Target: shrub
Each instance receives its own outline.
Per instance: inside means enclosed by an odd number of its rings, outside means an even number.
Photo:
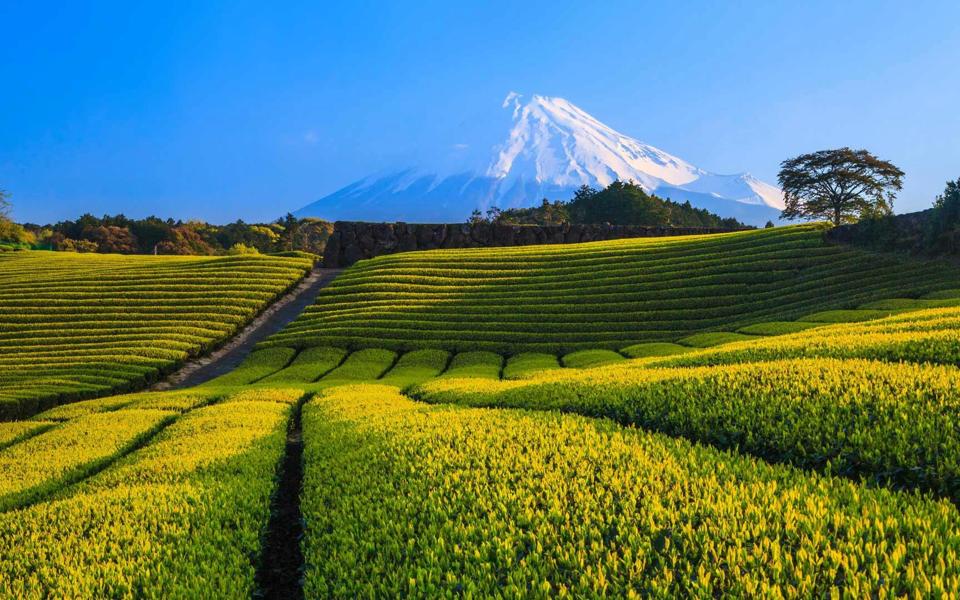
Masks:
[[[229,248],[227,252],[228,255],[240,255],[259,254],[257,248],[241,243],[236,243]]]

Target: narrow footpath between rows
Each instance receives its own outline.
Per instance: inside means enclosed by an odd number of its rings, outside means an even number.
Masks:
[[[303,480],[303,446],[301,418],[303,405],[309,396],[305,395],[294,407],[288,427],[285,454],[282,460],[277,486],[271,504],[271,516],[262,544],[260,561],[255,576],[257,590],[253,597],[268,600],[300,600],[304,599],[303,584],[304,560],[300,544],[303,534],[303,522],[300,504],[300,496]]]
[[[155,385],[150,389],[158,390],[181,389],[201,384],[235,369],[251,351],[257,343],[279,331],[295,318],[314,302],[320,290],[332,281],[343,269],[332,269],[314,268],[306,278],[292,291],[274,303],[225,344],[212,353],[190,360],[175,372]]]

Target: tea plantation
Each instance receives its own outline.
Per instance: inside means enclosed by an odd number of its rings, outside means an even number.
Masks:
[[[807,225],[709,236],[633,239],[582,244],[416,252],[382,256],[356,264],[322,291],[315,305],[268,343],[283,346],[381,347],[396,350],[434,348],[452,351],[487,350],[505,354],[534,351],[562,354],[581,349],[619,349],[638,342],[673,341],[695,332],[719,330],[731,331],[760,321],[792,319],[827,308],[852,308],[867,301],[927,293],[958,285],[959,267],[936,261],[912,261],[825,244],[821,225]]]
[[[343,272],[299,319],[258,347],[237,369],[190,389],[117,395],[53,406],[29,419],[0,423],[0,597],[352,597],[884,597],[960,597],[960,271],[956,265],[862,252],[825,244],[817,224],[714,236],[616,241],[581,245],[408,253],[365,261]],[[161,278],[169,270],[237,269],[236,273],[290,271],[277,293],[296,280],[303,267],[218,259],[165,263],[98,256],[106,264],[152,273],[156,316],[169,306]],[[220,292],[249,284],[239,275],[214,284],[205,297],[211,306],[227,306]]]
[[[264,256],[214,257],[159,257],[40,252],[0,252],[0,421],[23,417],[62,402],[143,387],[182,362],[226,340],[305,275],[312,265],[309,259]]]

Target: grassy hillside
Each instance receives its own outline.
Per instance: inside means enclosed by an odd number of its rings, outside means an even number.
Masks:
[[[157,257],[38,252],[0,253],[0,420],[25,416],[60,402],[142,386],[179,363],[230,337],[266,306],[306,274],[312,263],[307,259],[254,256],[230,257]]]
[[[922,294],[958,284],[960,269],[947,263],[914,261],[825,244],[818,224],[708,236],[634,239],[559,246],[427,251],[384,256],[361,262],[343,273],[321,293],[315,305],[264,345],[297,346],[383,347],[395,350],[434,348],[451,351],[486,350],[507,354],[529,351],[562,353],[582,349],[620,349],[639,342],[675,341],[697,332],[734,329],[761,321],[793,319],[816,310],[850,308],[872,300]]]

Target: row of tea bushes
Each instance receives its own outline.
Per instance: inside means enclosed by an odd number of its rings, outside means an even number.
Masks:
[[[304,406],[305,473],[302,502],[305,524],[305,597],[726,597],[953,597],[960,593],[960,514],[949,502],[862,486],[844,479],[820,476],[601,421],[560,414],[429,406],[409,401],[387,386],[350,386],[334,389]]]
[[[53,597],[249,598],[255,594],[255,573],[269,516],[277,466],[283,452],[291,405],[303,396],[303,391],[251,389],[210,405],[185,412],[143,445],[73,485],[51,486],[47,498],[15,511],[0,512],[0,597],[35,599]],[[0,452],[0,466],[15,455],[41,466],[45,460],[63,461],[56,452],[65,446],[54,441],[76,430],[104,440],[100,456],[108,452],[111,438],[130,439],[129,430],[144,421],[139,431],[151,425],[145,410],[121,407],[110,410],[94,405],[91,411]],[[142,394],[136,402],[174,403],[175,394]],[[9,485],[33,485],[18,471]],[[87,454],[88,466],[95,455]]]
[[[665,366],[691,366],[729,364],[758,361],[772,361],[806,357],[837,358],[864,358],[894,362],[909,362],[954,365],[960,364],[960,308],[938,308],[906,312],[873,321],[843,323],[804,329],[798,332],[724,344],[716,347],[662,359],[655,364]]]
[[[551,370],[519,381],[498,381],[487,379],[436,379],[411,392],[427,402],[562,411],[600,417],[725,448],[736,449],[766,459],[906,488],[919,488],[960,501],[960,395],[960,374],[955,367],[887,363],[861,360],[797,359],[710,367],[658,368],[628,363],[575,372]]]
[[[170,421],[173,413],[156,410],[125,410],[117,413],[96,413],[81,417],[0,451],[0,511],[7,510],[43,497],[58,488],[84,476],[132,448],[140,441],[148,437]]]
[[[186,360],[225,341],[304,276],[313,267],[310,259],[261,256],[215,257],[137,256],[34,252],[0,253],[0,421],[24,418],[61,403],[142,388]]]
[[[960,361],[960,346],[956,342],[960,329],[960,306],[909,310],[876,320],[829,324],[802,321],[792,322],[765,322],[743,328],[750,333],[716,332],[695,334],[674,342],[644,342],[623,348],[619,352],[601,349],[575,351],[562,356],[541,352],[522,352],[506,358],[488,351],[447,352],[442,350],[420,350],[398,353],[385,349],[369,348],[350,353],[342,349],[322,346],[310,347],[298,352],[294,348],[271,346],[253,352],[239,368],[206,384],[212,386],[257,384],[266,385],[323,383],[324,388],[336,384],[379,379],[403,389],[436,377],[450,378],[467,377],[518,379],[543,371],[561,368],[583,369],[621,362],[628,358],[645,359],[648,366],[683,367],[769,361],[810,357],[833,358],[864,358],[897,362],[956,364]]]
[[[806,225],[719,235],[621,240],[582,244],[412,252],[383,256],[360,262],[340,274],[299,318],[265,342],[263,346],[377,348],[399,351],[428,348],[459,352],[483,350],[508,355],[530,352],[564,354],[578,350],[617,350],[642,342],[672,342],[700,332],[735,329],[764,321],[787,321],[826,309],[847,308],[879,299],[921,294],[956,286],[960,273],[957,265],[874,254],[824,243],[821,225]],[[716,341],[690,338],[690,346]],[[726,342],[738,337],[727,333]]]

